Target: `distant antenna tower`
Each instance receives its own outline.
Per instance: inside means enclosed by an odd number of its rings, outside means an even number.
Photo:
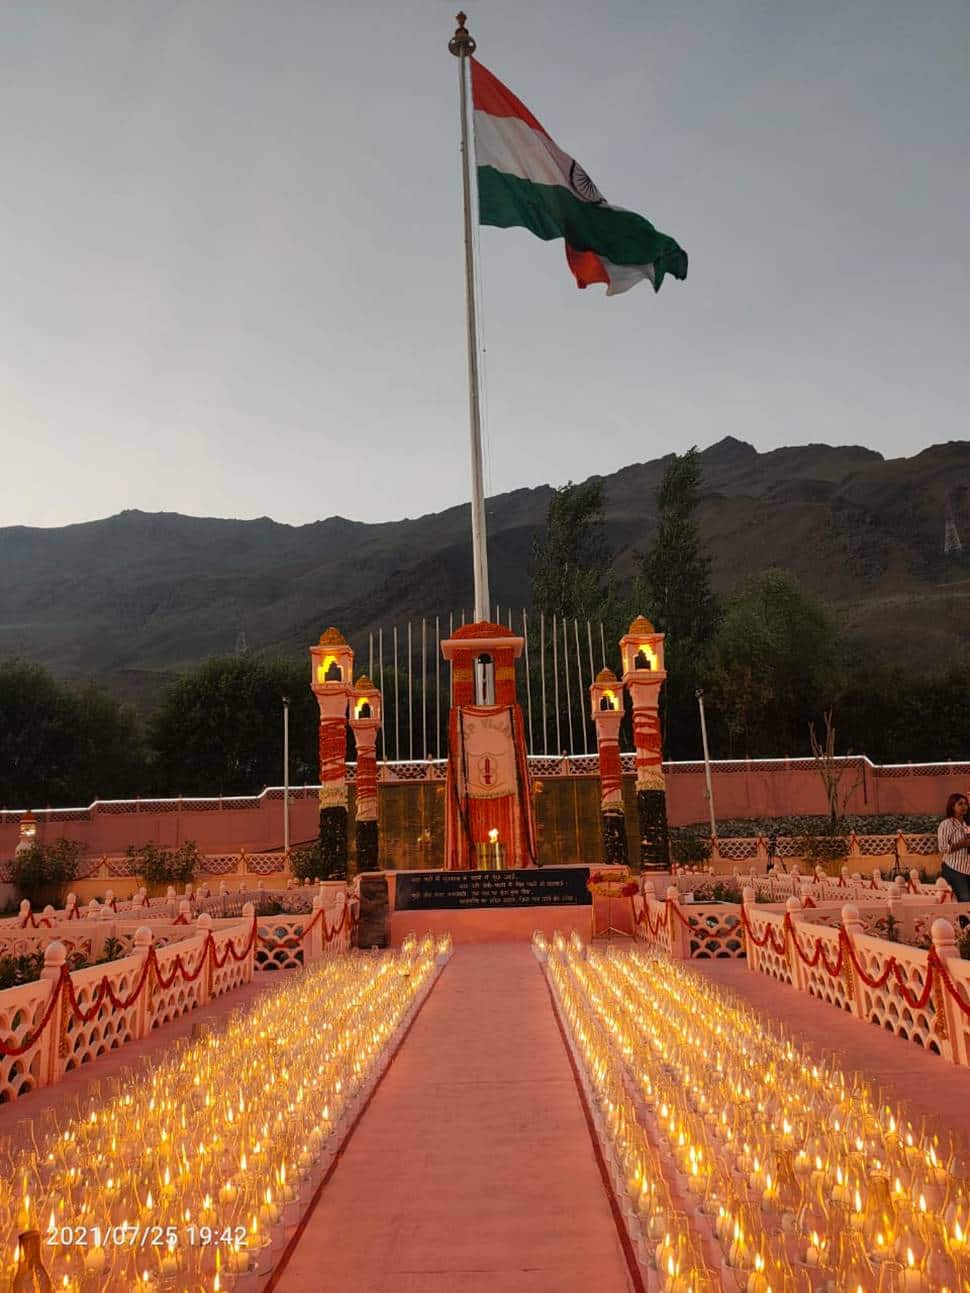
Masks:
[[[244,629],[240,629],[236,637],[235,650],[235,655],[240,656],[247,654],[249,649],[246,634]]]

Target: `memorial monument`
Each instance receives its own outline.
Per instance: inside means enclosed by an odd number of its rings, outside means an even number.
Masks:
[[[523,639],[503,625],[484,621],[463,626],[441,644],[442,653],[452,668],[452,706],[449,714],[444,866],[449,870],[527,868],[536,865],[536,833],[522,713],[515,694],[515,662],[523,650]]]

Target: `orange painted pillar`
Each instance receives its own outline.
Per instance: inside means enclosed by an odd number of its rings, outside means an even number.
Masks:
[[[622,776],[619,749],[619,728],[623,717],[622,702],[622,688],[612,670],[603,668],[590,688],[591,715],[596,729],[601,789],[601,823],[603,859],[606,864],[628,864],[628,853],[622,797]]]
[[[637,802],[641,845],[641,867],[646,870],[663,870],[669,867],[669,847],[665,782],[662,766],[662,742],[658,710],[660,689],[666,678],[663,654],[664,635],[656,632],[648,619],[638,616],[620,642],[624,671],[622,681],[631,698],[633,710]]]

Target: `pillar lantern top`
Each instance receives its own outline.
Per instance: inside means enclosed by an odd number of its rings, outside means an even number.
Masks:
[[[381,719],[382,699],[381,692],[367,675],[361,675],[356,681],[351,698],[351,723],[354,725],[371,722],[379,726]]]
[[[627,634],[620,641],[624,683],[662,681],[666,676],[664,666],[664,634],[657,632],[650,620],[643,616],[637,616],[633,621]]]
[[[321,704],[325,698],[347,697],[352,690],[353,651],[341,633],[335,627],[330,627],[321,636],[317,645],[310,647],[311,665],[311,688]]]
[[[614,714],[618,724],[623,712],[622,688],[613,670],[604,667],[598,674],[589,689],[591,710],[591,717],[595,723],[601,720],[603,715]]]

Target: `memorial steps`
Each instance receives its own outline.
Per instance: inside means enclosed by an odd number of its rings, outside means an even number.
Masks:
[[[300,1238],[273,1287],[281,1293],[306,1293],[307,1289],[339,1288],[361,1293],[453,1293],[457,1289],[493,1293],[622,1293],[632,1285],[575,1082],[544,979],[528,943],[460,947],[423,1007],[347,1145]]]

